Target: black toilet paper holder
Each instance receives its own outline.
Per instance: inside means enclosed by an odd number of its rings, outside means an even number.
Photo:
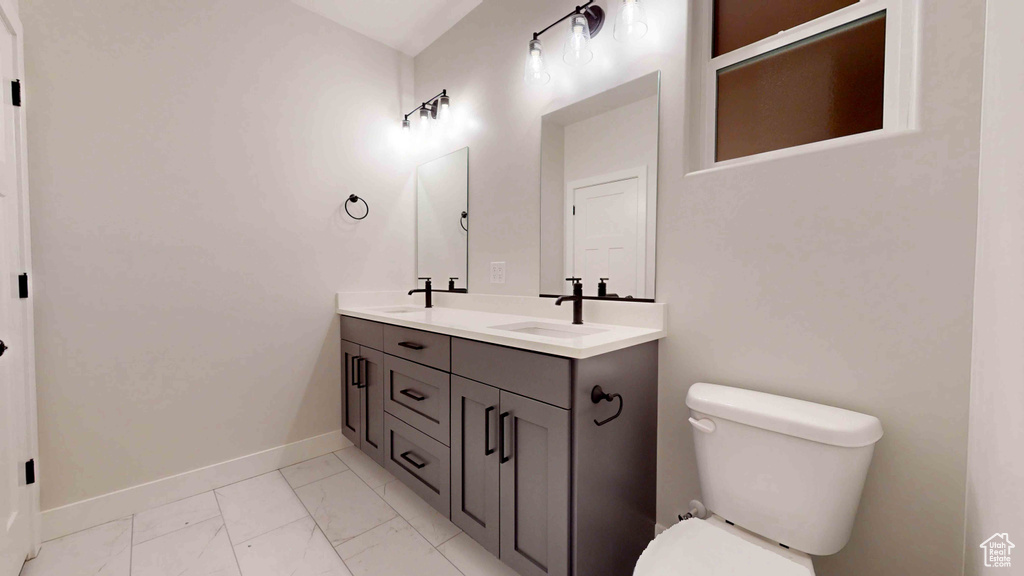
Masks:
[[[618,393],[612,394],[606,394],[600,386],[596,386],[592,389],[591,396],[592,403],[597,404],[603,401],[612,402],[616,400],[619,402],[618,409],[614,415],[602,421],[595,419],[594,422],[599,427],[609,423],[617,418],[621,415],[623,409],[624,403],[622,396]]]

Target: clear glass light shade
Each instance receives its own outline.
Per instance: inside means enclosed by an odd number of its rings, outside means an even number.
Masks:
[[[403,133],[407,133],[411,132],[411,123],[409,119],[405,118],[402,123],[402,129]]]
[[[430,131],[433,123],[433,119],[431,113],[429,109],[424,108],[420,110],[419,118],[418,123],[418,130],[422,133],[426,133]]]
[[[529,43],[529,52],[525,70],[525,80],[528,85],[544,85],[548,83],[551,77],[548,71],[544,57],[542,44],[539,40],[535,39]]]
[[[593,52],[590,47],[591,34],[589,24],[587,18],[582,14],[575,14],[570,21],[570,25],[569,34],[564,46],[563,54],[563,58],[566,63],[572,66],[581,66],[590,62],[594,56]]]
[[[648,24],[645,10],[641,0],[622,0],[617,16],[614,29],[614,38],[619,41],[628,42],[638,40],[644,37],[648,31]]]
[[[441,126],[447,126],[451,121],[452,117],[452,113],[450,104],[450,100],[448,96],[441,96],[436,104],[437,108],[437,113],[436,122]]]

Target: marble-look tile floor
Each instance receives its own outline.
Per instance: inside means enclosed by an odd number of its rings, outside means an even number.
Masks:
[[[45,543],[38,557],[24,565],[23,576],[518,576],[357,448],[349,448]]]

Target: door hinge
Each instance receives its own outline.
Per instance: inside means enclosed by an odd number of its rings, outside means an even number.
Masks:
[[[26,485],[32,485],[36,483],[35,466],[34,459],[31,459],[25,463]]]
[[[21,80],[12,80],[12,105],[19,108],[22,104]]]
[[[29,298],[29,293],[28,276],[26,272],[18,276],[19,282],[19,299],[25,299]]]

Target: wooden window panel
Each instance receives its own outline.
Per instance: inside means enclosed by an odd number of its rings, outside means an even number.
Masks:
[[[751,44],[851,5],[856,4],[859,0],[715,0],[713,19],[713,56],[716,57]]]
[[[886,17],[883,11],[829,31],[719,70],[717,74],[716,161],[723,161],[765,152],[883,129]]]

